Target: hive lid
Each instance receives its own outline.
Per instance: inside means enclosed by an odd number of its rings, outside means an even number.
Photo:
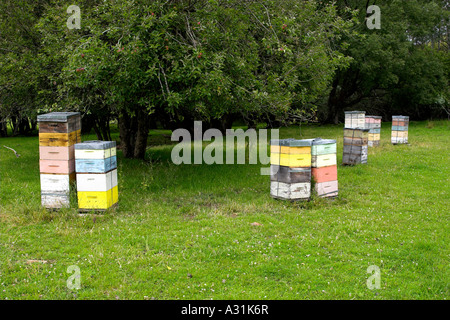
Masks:
[[[313,139],[308,139],[298,140],[291,138],[291,139],[271,140],[270,139],[270,144],[273,145],[285,146],[296,147],[311,146],[312,144]]]
[[[336,144],[336,140],[328,139],[317,138],[313,140],[312,144],[313,146],[316,145],[334,144]]]
[[[69,119],[75,117],[80,117],[80,112],[53,112],[49,113],[40,115],[37,116],[37,121],[40,122],[68,122]]]
[[[361,113],[365,114],[367,112],[365,111],[344,111],[345,114],[361,114]]]
[[[397,119],[409,119],[409,116],[394,115],[392,116],[393,120],[394,118]]]
[[[112,147],[113,141],[112,141],[111,141],[89,140],[91,141],[87,141],[80,143],[75,144],[75,149],[78,150],[103,150],[108,149]]]
[[[381,119],[382,119],[382,116],[376,116],[370,115],[366,115],[366,118]]]
[[[344,130],[352,130],[367,131],[367,132],[371,129],[367,128],[360,127],[356,128],[346,128],[345,126]]]

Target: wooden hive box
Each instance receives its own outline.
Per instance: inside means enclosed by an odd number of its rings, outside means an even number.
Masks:
[[[345,127],[350,128],[364,128],[365,126],[365,111],[346,111],[345,114]]]
[[[76,131],[81,130],[81,114],[78,112],[54,112],[36,116],[39,127],[39,133],[68,133]]]
[[[74,145],[73,145],[69,147],[59,147],[43,146],[39,146],[39,152],[40,160],[52,160],[67,161],[74,160]]]
[[[345,165],[349,165],[366,164],[367,162],[367,154],[360,154],[362,155],[354,154],[350,154],[346,153],[348,154],[343,154],[343,164]]]
[[[270,161],[272,165],[284,166],[289,167],[311,167],[311,149],[312,139],[305,140],[285,139],[283,140],[271,140],[271,152]],[[287,152],[289,153],[283,153],[283,151]]]
[[[59,193],[41,193],[41,204],[46,208],[57,209],[62,208],[66,208],[70,207],[70,196],[65,194]]]
[[[361,128],[354,128],[356,129],[350,128],[344,128],[344,138],[348,138],[355,139],[355,138],[360,139],[368,139],[368,137],[369,129]]]
[[[272,165],[270,166],[271,174],[271,181],[274,181],[288,183],[310,183],[311,179],[311,167],[297,168],[292,168],[284,166]]]
[[[314,187],[316,192],[319,197],[334,197],[338,196],[338,181],[336,180],[331,180],[333,181],[328,181],[324,182],[316,183]]]
[[[57,160],[39,160],[40,173],[59,174],[63,174],[68,175],[74,172],[75,172],[75,164],[73,161]]]
[[[368,137],[366,138],[358,138],[344,137],[344,145],[348,145],[363,146],[368,144]]]
[[[70,195],[71,185],[75,182],[76,176],[75,178],[75,173],[70,174],[53,174],[41,173],[40,176],[41,194],[53,194]]]
[[[311,170],[315,183],[319,183],[332,181],[337,180],[337,165],[332,165],[334,166],[329,166],[317,168],[312,168]]]
[[[309,199],[311,195],[311,183],[285,183],[281,182],[271,181],[270,188],[270,193],[273,198],[289,200],[302,200]]]
[[[375,116],[367,115],[365,118],[366,124],[365,128],[371,129],[372,128],[381,128],[381,121],[382,117],[380,116]]]
[[[68,133],[39,133],[39,146],[60,147],[69,147],[81,141],[81,130],[77,130],[79,131],[75,131]]]
[[[409,126],[409,117],[407,116],[392,116],[392,126]]]
[[[369,133],[369,138],[368,140],[369,142],[374,141],[379,141],[380,139],[380,134],[378,133]]]
[[[313,167],[322,167],[333,166],[337,164],[337,161],[336,154],[324,154],[326,155],[322,155],[312,156],[312,160],[311,165]]]
[[[313,156],[320,155],[332,154],[336,154],[336,140],[318,138],[313,140],[311,152]]]
[[[408,126],[392,126],[392,131],[408,131]]]
[[[369,137],[370,135],[371,134],[381,134],[381,129],[377,128],[373,128],[369,129]]]

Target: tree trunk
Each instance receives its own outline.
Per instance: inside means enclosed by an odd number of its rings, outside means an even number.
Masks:
[[[119,125],[120,147],[125,158],[131,158],[144,159],[146,150],[149,130],[149,115],[144,111],[139,110],[134,117],[130,117],[126,111],[122,111],[119,117]]]
[[[94,119],[92,115],[88,115],[86,114],[82,117],[81,122],[81,134],[83,135],[89,135],[94,125]]]
[[[7,124],[6,120],[2,119],[0,119],[0,136],[3,137],[7,137],[8,135],[7,128]]]
[[[27,135],[31,130],[30,123],[28,117],[21,117],[19,120],[19,134],[22,135]]]
[[[139,110],[138,114],[137,125],[136,138],[133,155],[134,158],[143,159],[145,158],[149,129],[149,118],[148,114],[144,111]]]
[[[333,82],[333,84],[332,89],[329,95],[328,102],[328,112],[326,122],[329,123],[338,124],[339,122],[339,118],[340,106],[342,106],[342,101],[339,101],[338,87],[338,76]]]

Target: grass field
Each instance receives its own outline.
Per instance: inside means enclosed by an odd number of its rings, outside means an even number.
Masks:
[[[152,132],[150,142],[159,145],[148,149],[149,162],[125,159],[118,153],[119,187],[119,207],[102,215],[78,216],[76,209],[48,211],[40,207],[40,194],[38,137],[0,138],[0,299],[438,299],[448,299],[450,295],[450,179],[450,125],[448,121],[412,122],[409,129],[410,145],[390,145],[390,123],[383,123],[381,147],[369,149],[368,164],[351,167],[338,166],[339,196],[336,200],[314,198],[309,202],[288,202],[275,200],[269,197],[269,177],[260,175],[261,165],[173,165],[170,160],[171,146],[163,144],[170,132]],[[338,165],[342,161],[343,126],[303,126],[301,137],[298,127],[285,128],[280,131],[281,138],[331,138],[338,141]],[[77,265],[81,273],[81,290],[67,289],[67,267]],[[381,289],[368,290],[366,282],[371,275],[366,269],[372,265],[379,266],[381,273]],[[13,148],[20,154],[19,159],[3,145]]]

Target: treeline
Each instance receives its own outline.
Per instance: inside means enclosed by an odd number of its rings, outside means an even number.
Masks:
[[[0,134],[5,137],[8,122],[15,134],[27,134],[35,130],[37,114],[53,111],[77,110],[83,113],[83,131],[94,130],[99,139],[110,140],[109,122],[118,119],[122,152],[127,157],[144,158],[149,129],[159,127],[173,129],[184,127],[192,130],[194,120],[204,120],[204,130],[211,126],[225,131],[237,119],[252,127],[261,122],[273,127],[300,121],[340,122],[343,109],[361,109],[387,117],[394,113],[409,115],[414,119],[448,116],[450,98],[449,85],[450,64],[449,51],[449,1],[433,0],[389,1],[375,2],[381,9],[381,29],[370,29],[366,26],[367,8],[376,1],[220,0],[204,0],[124,1],[80,0],[76,3],[81,9],[81,29],[71,29],[67,26],[69,2],[60,0],[3,0],[0,4]]]

